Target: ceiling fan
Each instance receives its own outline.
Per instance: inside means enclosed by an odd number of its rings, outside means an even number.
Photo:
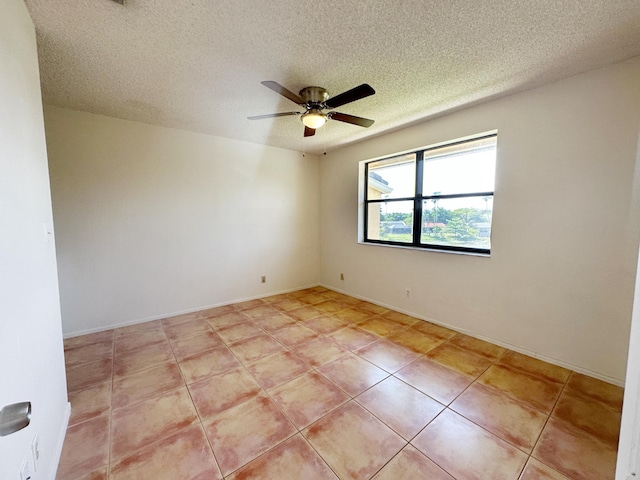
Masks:
[[[274,81],[261,81],[262,84],[304,108],[304,112],[295,111],[254,116],[247,117],[252,120],[284,116],[301,115],[301,120],[305,126],[304,137],[314,136],[316,129],[321,127],[330,119],[352,124],[367,128],[374,124],[374,120],[333,111],[322,112],[326,109],[333,109],[375,94],[375,90],[368,84],[363,84],[333,97],[329,97],[327,90],[321,87],[312,86],[303,88],[297,95]]]

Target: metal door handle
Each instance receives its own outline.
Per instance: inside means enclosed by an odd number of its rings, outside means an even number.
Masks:
[[[31,402],[21,402],[16,404],[7,405],[0,410],[0,436],[6,436],[22,429],[29,425],[31,414]]]

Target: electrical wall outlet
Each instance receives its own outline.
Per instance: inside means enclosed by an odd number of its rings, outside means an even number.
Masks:
[[[411,294],[411,290],[408,288],[406,288],[405,291],[405,296],[408,298],[410,298]]]
[[[261,283],[266,283],[266,276],[261,276]]]
[[[342,273],[340,273],[340,280],[344,280],[344,274]]]

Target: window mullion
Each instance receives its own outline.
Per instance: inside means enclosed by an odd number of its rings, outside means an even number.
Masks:
[[[423,151],[416,152],[416,182],[415,187],[413,232],[413,245],[419,245],[422,227],[422,200],[423,170],[424,172],[423,163]]]

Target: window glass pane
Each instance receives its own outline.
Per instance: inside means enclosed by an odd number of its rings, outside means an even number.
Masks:
[[[371,240],[379,240],[409,243],[413,241],[412,233],[413,225],[413,201],[397,201],[393,202],[377,202],[368,204],[368,215],[367,238]]]
[[[415,171],[416,167],[415,154],[410,154],[398,157],[372,162],[368,164],[368,183],[367,200],[393,198],[403,198],[415,196]]]
[[[494,192],[495,174],[496,136],[484,139],[475,140],[456,145],[445,146],[424,152],[423,192],[423,196],[485,192]]]
[[[490,249],[491,222],[492,218],[493,196],[480,196],[450,199],[431,199],[423,201],[423,209],[421,237],[421,244],[429,244],[486,249]]]

